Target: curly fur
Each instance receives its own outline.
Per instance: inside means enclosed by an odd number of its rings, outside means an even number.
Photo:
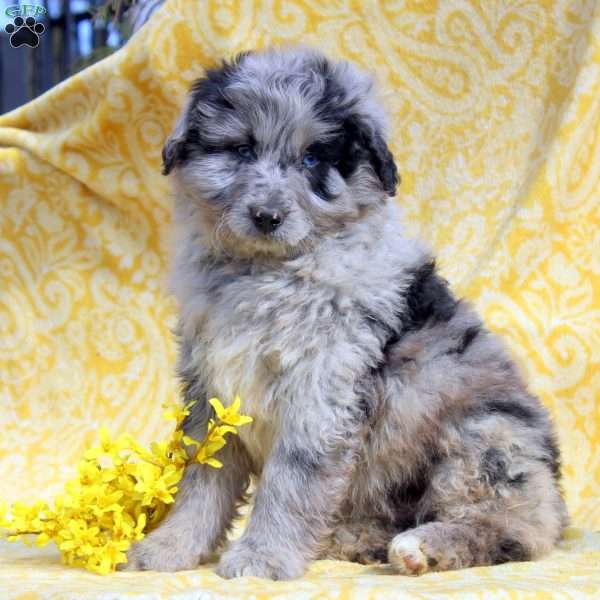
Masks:
[[[184,428],[190,435],[201,436],[212,413],[206,399],[214,395],[226,400],[239,393],[254,422],[223,450],[224,469],[190,465],[175,504],[164,523],[129,552],[130,568],[169,570],[190,568],[208,559],[222,542],[252,473],[260,478],[247,531],[222,554],[217,572],[226,577],[249,575],[278,579],[301,576],[310,560],[325,557],[369,562],[390,561],[400,573],[411,574],[536,558],[551,550],[568,521],[559,485],[559,455],[548,413],[528,390],[500,340],[487,330],[468,303],[457,300],[437,273],[430,252],[404,235],[392,196],[399,178],[385,139],[385,120],[377,102],[371,78],[346,62],[334,63],[316,51],[293,48],[246,54],[209,72],[193,86],[185,110],[164,150],[164,172],[173,174],[176,242],[172,286],[180,307],[180,350],[178,370],[186,400],[198,400]],[[257,226],[256,213],[276,216],[278,226],[266,233]]]

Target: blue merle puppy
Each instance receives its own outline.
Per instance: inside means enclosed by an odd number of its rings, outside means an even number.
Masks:
[[[226,400],[241,394],[244,411],[255,419],[220,452],[223,470],[192,463],[187,467],[176,502],[164,522],[130,551],[128,568],[170,571],[195,568],[222,544],[253,474],[258,478],[254,507],[244,534],[224,550],[217,572],[227,578],[249,575],[280,580],[301,576],[313,558],[392,563],[397,572],[409,575],[537,558],[550,551],[566,526],[567,515],[560,489],[559,453],[548,413],[528,389],[500,340],[487,330],[468,303],[457,300],[437,273],[429,251],[404,235],[393,199],[399,178],[386,139],[385,120],[376,99],[371,78],[347,62],[332,62],[317,51],[293,48],[245,54],[209,72],[193,85],[185,110],[164,148],[164,174],[172,173],[176,250],[171,284],[180,306],[178,371],[185,401],[197,400],[185,425],[186,434],[201,439],[212,414],[206,399],[214,395]]]

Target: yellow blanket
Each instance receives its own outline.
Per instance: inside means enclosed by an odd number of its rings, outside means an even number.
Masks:
[[[160,151],[190,84],[213,61],[243,49],[300,41],[353,60],[377,74],[394,126],[392,146],[404,181],[397,195],[411,230],[429,242],[438,253],[442,270],[458,293],[473,300],[491,328],[503,334],[557,422],[564,459],[564,487],[574,526],[558,550],[542,561],[410,578],[391,575],[387,569],[332,562],[318,562],[300,582],[274,583],[251,579],[223,582],[207,567],[181,574],[125,573],[102,577],[60,565],[54,552],[0,545],[0,599],[75,598],[427,598],[469,593],[469,597],[600,597],[600,532],[600,428],[600,6],[595,2],[556,0],[407,2],[170,0],[123,50],[58,86],[42,97],[0,119],[0,501],[55,496],[102,423],[116,433],[128,430],[146,442],[164,433],[159,404],[175,396],[173,373],[174,345],[169,329],[174,324],[174,303],[164,293],[170,207],[168,183],[160,174]]]

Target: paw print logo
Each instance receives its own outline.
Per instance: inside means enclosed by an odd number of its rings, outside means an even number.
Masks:
[[[25,45],[35,49],[39,44],[39,37],[45,30],[45,26],[41,23],[36,22],[36,19],[30,16],[25,19],[17,15],[12,23],[6,24],[5,29],[6,33],[10,34],[10,45],[15,48]]]

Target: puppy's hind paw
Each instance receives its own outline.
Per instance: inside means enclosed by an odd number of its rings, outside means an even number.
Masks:
[[[429,571],[428,559],[421,546],[422,542],[418,536],[408,533],[404,533],[394,537],[390,543],[388,549],[388,561],[398,573],[406,575],[419,575]]]

